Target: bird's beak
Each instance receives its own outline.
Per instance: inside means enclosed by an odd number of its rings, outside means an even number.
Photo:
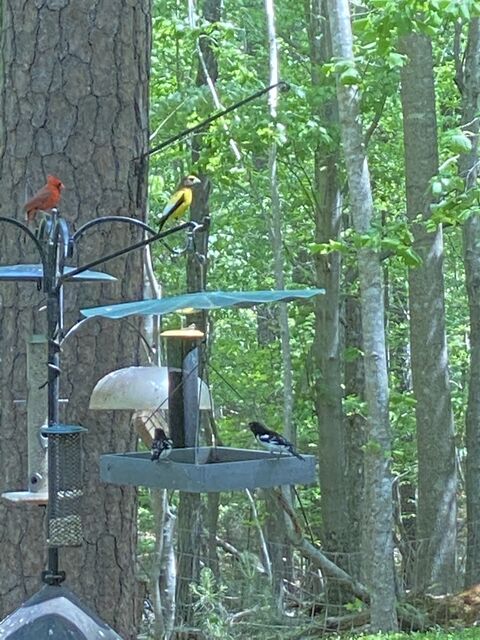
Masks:
[[[192,184],[200,184],[201,182],[201,181],[198,177],[194,176],[192,179]]]

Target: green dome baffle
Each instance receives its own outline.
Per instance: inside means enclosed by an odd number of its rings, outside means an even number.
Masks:
[[[103,317],[111,319],[119,319],[135,315],[161,315],[187,309],[200,310],[234,307],[240,308],[269,303],[286,302],[301,299],[308,299],[314,296],[325,293],[325,289],[313,288],[311,289],[289,290],[226,291],[205,291],[164,298],[142,300],[83,309],[81,311],[82,315],[89,318],[94,317]]]

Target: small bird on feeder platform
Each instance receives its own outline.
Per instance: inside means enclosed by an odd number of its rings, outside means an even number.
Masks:
[[[304,459],[300,454],[296,452],[292,444],[284,437],[278,433],[265,427],[262,423],[255,421],[248,423],[248,426],[256,438],[257,442],[272,453],[287,453],[304,461]]]
[[[155,432],[154,437],[151,448],[151,460],[154,461],[164,460],[169,457],[173,447],[173,443],[167,436],[162,428],[155,428]]]
[[[177,220],[185,213],[192,203],[193,195],[192,187],[201,183],[200,179],[194,175],[188,175],[181,180],[174,193],[170,198],[163,211],[159,220],[160,230],[168,219]]]
[[[60,179],[52,175],[47,175],[47,183],[29,200],[25,203],[24,208],[26,212],[26,219],[27,223],[32,223],[35,219],[37,211],[47,211],[57,206],[59,203],[61,196],[61,192],[64,186]]]

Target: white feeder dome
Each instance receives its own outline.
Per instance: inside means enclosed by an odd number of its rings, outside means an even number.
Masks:
[[[152,366],[132,366],[110,372],[98,381],[91,395],[89,408],[95,410],[153,410],[159,408],[168,410],[168,368]],[[197,378],[199,386],[199,410],[211,410],[213,405],[209,389],[205,382]]]

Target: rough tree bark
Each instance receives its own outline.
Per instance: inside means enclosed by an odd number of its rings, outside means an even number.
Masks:
[[[370,533],[370,546],[365,551],[368,564],[368,585],[371,596],[371,625],[374,630],[384,631],[396,629],[397,625],[395,609],[395,591],[393,561],[393,522],[391,477],[390,473],[391,439],[388,411],[388,386],[385,344],[383,278],[379,255],[369,248],[361,248],[358,253],[358,264],[362,318],[362,343],[364,355],[365,379],[365,394],[368,412],[367,425],[368,440],[365,449],[365,474],[366,504],[370,507],[366,514],[367,525]],[[358,87],[342,84],[341,78],[337,78],[337,93],[342,141],[344,150],[349,188],[350,204],[356,232],[362,234],[370,232],[373,213],[373,205],[369,173],[360,116]],[[347,0],[328,0],[328,6],[333,56],[338,59],[354,61],[349,5]]]
[[[470,321],[470,365],[468,387],[468,399],[466,415],[466,475],[467,543],[466,557],[465,588],[480,582],[480,495],[478,489],[480,478],[480,393],[480,220],[477,215],[473,215],[465,222],[463,235],[465,272]],[[480,39],[479,18],[473,18],[469,27],[464,69],[461,83],[463,104],[462,123],[466,131],[470,132],[471,149],[469,153],[461,155],[459,159],[459,170],[465,182],[465,190],[476,188],[478,175],[478,139],[480,124],[478,115],[480,100]]]
[[[418,468],[417,529],[417,554],[416,585],[419,590],[432,589],[437,593],[450,592],[455,586],[456,519],[456,469],[453,419],[450,394],[446,337],[443,274],[443,248],[442,227],[438,227],[435,232],[427,233],[423,224],[414,222],[420,212],[423,222],[429,218],[432,199],[429,183],[438,170],[437,132],[432,47],[428,37],[418,32],[401,37],[401,48],[408,56],[408,62],[401,70],[401,85],[406,171],[407,216],[412,225],[416,248],[423,261],[421,266],[409,271],[410,333],[413,389],[416,401]]]
[[[75,227],[100,215],[120,213],[138,218],[145,216],[147,163],[141,159],[148,146],[148,82],[150,35],[150,0],[132,3],[128,0],[59,0],[42,3],[4,3],[0,63],[3,73],[0,95],[0,183],[2,191],[0,214],[23,219],[22,203],[33,190],[43,185],[47,173],[57,174],[66,185],[61,210]],[[106,451],[126,451],[136,446],[128,414],[95,414],[87,410],[93,384],[108,371],[137,361],[138,338],[125,323],[91,322],[64,346],[62,374],[62,395],[70,401],[61,419],[90,428],[84,442],[85,463],[84,546],[60,551],[60,564],[67,572],[67,585],[125,638],[135,638],[139,609],[136,599],[135,561],[136,543],[136,495],[134,489],[102,485],[98,477],[99,454]],[[0,292],[1,359],[0,382],[0,491],[25,488],[26,476],[25,414],[12,403],[26,395],[25,340],[32,332],[45,332],[45,313],[38,309],[43,296],[30,285],[2,284]],[[0,617],[4,616],[40,586],[40,575],[45,560],[42,512],[39,508],[13,508],[3,500],[0,504],[0,544],[3,555],[0,571]],[[78,319],[78,309],[110,300],[138,298],[142,295],[141,253],[109,263],[108,271],[119,279],[114,285],[66,285],[65,303],[67,326]],[[119,225],[88,235],[82,245],[81,260],[97,256],[139,239],[139,232]],[[1,263],[39,261],[29,245],[15,231],[1,229],[0,238]]]

